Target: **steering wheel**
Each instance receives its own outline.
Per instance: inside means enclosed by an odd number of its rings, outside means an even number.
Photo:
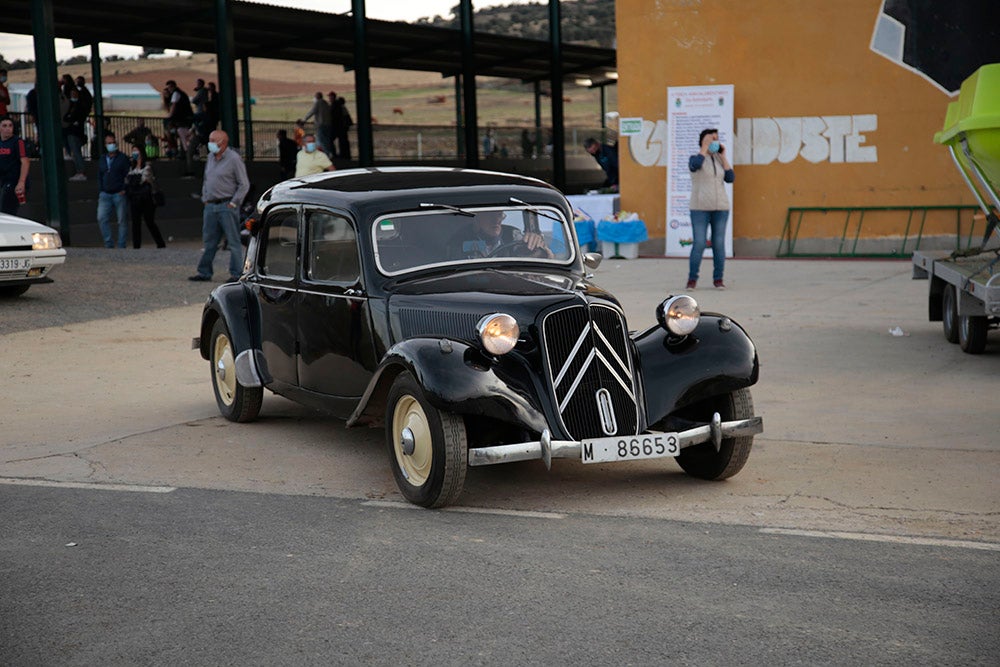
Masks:
[[[548,251],[542,246],[530,249],[525,241],[519,240],[502,244],[487,255],[488,258],[501,257],[524,257],[547,258],[549,257]]]

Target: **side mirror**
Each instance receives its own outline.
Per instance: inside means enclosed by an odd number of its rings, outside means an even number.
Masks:
[[[583,262],[587,268],[596,270],[600,265],[603,259],[603,255],[599,253],[590,252],[583,254]]]

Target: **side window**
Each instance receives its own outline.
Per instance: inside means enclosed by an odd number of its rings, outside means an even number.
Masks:
[[[309,241],[306,275],[310,280],[319,281],[356,283],[360,274],[360,268],[356,233],[350,222],[344,217],[325,211],[308,211],[307,216],[307,230]]]
[[[260,264],[260,273],[267,276],[293,278],[296,274],[296,250],[298,235],[298,220],[297,211],[292,209],[274,211],[268,216],[263,244],[263,254]]]

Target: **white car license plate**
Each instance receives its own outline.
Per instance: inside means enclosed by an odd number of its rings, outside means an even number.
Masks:
[[[620,437],[608,437],[582,440],[582,462],[587,463],[595,463],[670,457],[676,457],[680,451],[679,443],[676,433],[659,433]]]
[[[25,271],[31,267],[32,263],[32,257],[21,257],[19,258],[0,258],[0,271]]]

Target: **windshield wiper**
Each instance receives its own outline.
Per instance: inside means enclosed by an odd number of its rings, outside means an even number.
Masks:
[[[514,197],[509,197],[509,202],[525,207],[526,209],[535,214],[550,219],[563,225],[563,220],[524,201]]]
[[[443,208],[457,214],[470,217],[475,217],[474,213],[465,210],[458,207],[445,204],[427,203],[420,203],[419,208]]]

